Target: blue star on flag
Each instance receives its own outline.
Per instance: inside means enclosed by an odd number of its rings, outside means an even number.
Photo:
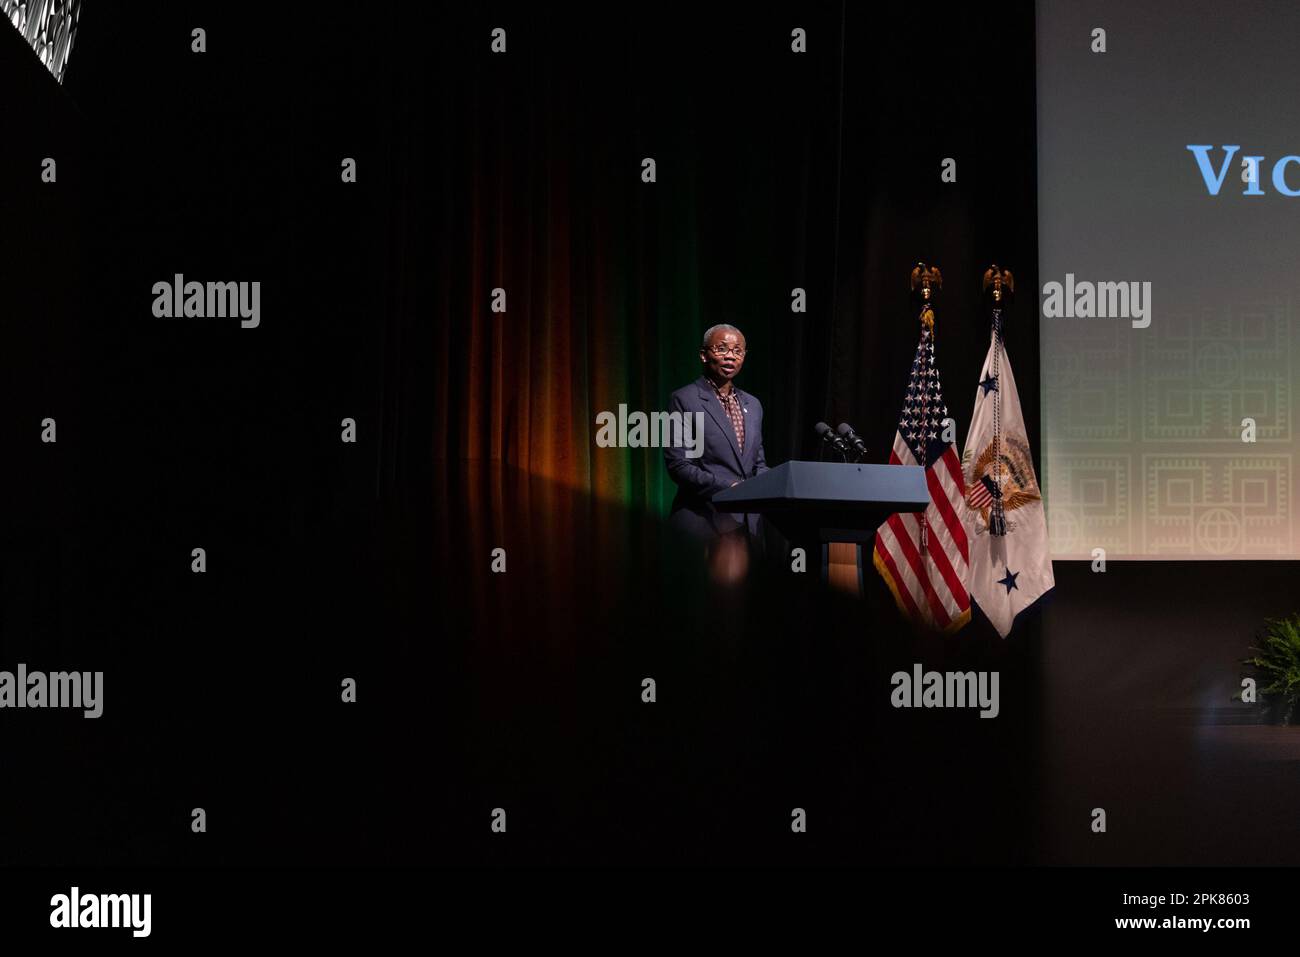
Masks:
[[[1012,589],[1018,589],[1016,582],[1019,573],[1012,573],[1007,567],[1005,577],[997,582],[1006,587],[1008,596]]]
[[[997,381],[997,377],[990,375],[980,382],[978,386],[984,389],[984,395],[986,395],[992,391],[997,391],[998,386]]]

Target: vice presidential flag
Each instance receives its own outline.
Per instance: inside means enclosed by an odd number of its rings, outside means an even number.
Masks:
[[[889,463],[925,466],[931,502],[923,513],[896,513],[876,530],[873,563],[890,589],[901,612],[916,624],[949,633],[959,630],[969,621],[970,604],[965,583],[968,557],[967,535],[961,518],[963,479],[934,356],[933,315],[927,308],[928,320],[923,318],[921,334]]]
[[[1019,614],[1054,586],[1043,500],[1036,477],[1013,374],[1002,338],[1000,310],[994,310],[991,342],[977,388],[975,406],[962,463],[965,492],[962,508],[969,546],[969,566],[966,582],[970,597],[1005,639]]]

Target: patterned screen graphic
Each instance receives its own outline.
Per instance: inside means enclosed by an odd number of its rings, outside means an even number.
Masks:
[[[1300,33],[1300,9],[1284,4],[1252,4],[1262,15],[1243,17],[1198,0],[1188,3],[1039,4],[1039,193],[1044,487],[1053,557],[1149,559],[1256,559],[1300,557],[1295,389],[1300,318],[1300,156],[1300,107],[1300,97],[1260,96],[1260,91],[1292,88],[1283,47]],[[1210,145],[1208,177],[1188,145]]]

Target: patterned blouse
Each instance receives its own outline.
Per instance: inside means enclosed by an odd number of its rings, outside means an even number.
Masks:
[[[717,385],[708,380],[733,425],[739,448],[743,453],[745,440],[745,425],[740,402],[734,384],[729,394],[722,393]]]

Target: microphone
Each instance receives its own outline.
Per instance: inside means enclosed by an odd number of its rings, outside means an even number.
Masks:
[[[849,424],[841,422],[837,429],[840,436],[857,451],[859,459],[867,457],[867,448],[863,440],[857,434]]]
[[[833,432],[830,426],[823,422],[819,422],[815,425],[814,430],[819,437],[826,443],[833,446],[843,456],[847,457],[851,450],[848,444],[838,435]]]

